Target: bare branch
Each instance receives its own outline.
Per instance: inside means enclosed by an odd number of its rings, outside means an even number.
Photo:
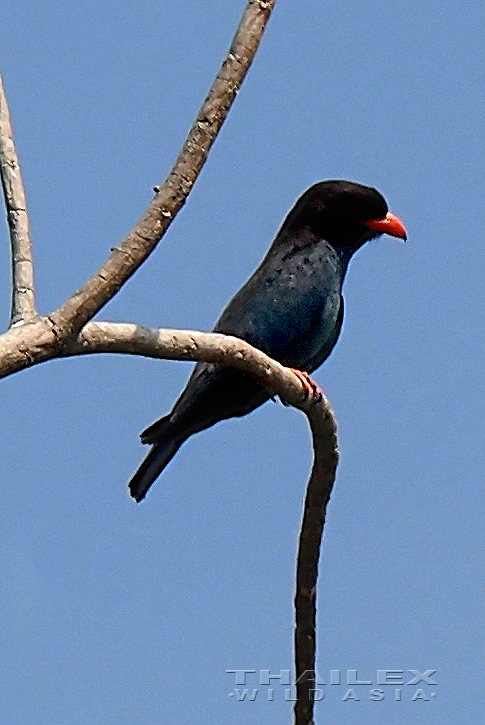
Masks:
[[[302,397],[301,383],[292,372],[238,338],[213,333],[209,334],[191,331],[158,330],[125,323],[92,323],[85,325],[77,341],[68,347],[66,355],[99,352],[117,352],[175,359],[196,359],[227,364],[253,374],[287,402],[304,411],[308,418],[313,436],[314,462],[306,494],[297,561],[295,607],[295,676],[297,695],[295,707],[295,725],[313,725],[316,646],[316,597],[319,559],[327,506],[335,479],[338,457],[338,451],[335,418],[327,398],[317,404]]]
[[[65,341],[76,335],[81,329],[116,293],[152,252],[185,202],[207,158],[208,154],[238,92],[254,57],[276,0],[249,0],[227,55],[197,116],[172,170],[145,213],[135,227],[113,251],[105,263],[87,283],[50,316],[57,337]]]
[[[255,376],[270,390],[291,405],[300,409],[307,415],[313,435],[314,463],[307,491],[299,547],[297,568],[295,646],[297,697],[295,708],[295,724],[300,725],[313,725],[313,700],[316,642],[316,590],[319,558],[326,508],[334,482],[338,456],[335,419],[329,403],[325,397],[317,403],[305,397],[300,380],[293,372],[238,338],[216,333],[149,328],[131,323],[91,322],[86,324],[76,340],[64,344],[55,337],[52,327],[45,318],[34,323],[11,329],[0,337],[0,378],[47,360],[60,357],[99,353],[121,353],[168,359],[215,362],[230,365]]]
[[[30,321],[36,317],[33,263],[28,214],[21,172],[14,142],[8,106],[2,77],[0,72],[0,170],[11,243],[13,288],[12,286],[11,325]]]
[[[338,448],[335,417],[329,404],[326,400],[323,410],[307,412],[313,436],[314,463],[307,489],[300,535],[297,565],[295,607],[295,662],[296,684],[295,725],[313,725],[314,693],[316,685],[315,671],[316,651],[316,597],[319,559],[327,506],[333,486],[338,462]]]
[[[124,353],[164,359],[216,362],[230,365],[255,376],[276,394],[284,397],[285,401],[305,411],[315,409],[315,404],[303,398],[302,384],[297,376],[290,370],[241,339],[228,335],[195,331],[150,328],[131,323],[91,322],[86,324],[77,339],[65,344],[58,341],[47,318],[43,318],[34,323],[11,329],[0,336],[0,379],[50,359],[96,353]]]
[[[125,353],[165,359],[213,362],[229,365],[254,376],[271,391],[284,398],[286,402],[307,412],[312,411],[317,407],[314,401],[308,399],[303,393],[302,383],[293,372],[248,343],[236,337],[219,333],[209,333],[196,331],[150,328],[131,323],[99,322],[90,322],[85,325],[77,339],[62,349],[61,356],[68,356],[98,353]]]
[[[313,438],[314,462],[306,494],[297,561],[295,608],[295,677],[297,696],[295,707],[295,725],[313,725],[316,647],[316,597],[319,559],[327,506],[333,486],[338,462],[338,449],[335,418],[329,402],[325,397],[318,403],[303,397],[301,383],[294,373],[238,338],[214,333],[153,329],[125,323],[90,322],[84,327],[78,339],[68,347],[65,354],[72,355],[100,352],[111,352],[136,354],[173,359],[195,359],[232,365],[255,376],[282,399],[305,412],[309,421]]]
[[[316,590],[319,558],[327,505],[334,482],[338,456],[335,418],[326,397],[319,402],[307,399],[300,380],[294,373],[238,338],[213,333],[152,329],[129,323],[88,322],[109,301],[156,247],[185,201],[193,186],[251,64],[276,0],[249,0],[227,56],[200,110],[174,166],[164,184],[156,189],[156,196],[141,219],[93,277],[63,305],[46,318],[37,318],[35,307],[32,257],[24,193],[10,126],[8,110],[0,79],[0,165],[12,245],[13,271],[12,327],[0,337],[0,378],[50,359],[78,355],[108,352],[135,354],[158,358],[215,362],[230,365],[254,376],[272,392],[307,414],[313,435],[314,463],[306,495],[297,564],[295,651],[297,697],[295,708],[295,725],[313,725],[316,637]]]

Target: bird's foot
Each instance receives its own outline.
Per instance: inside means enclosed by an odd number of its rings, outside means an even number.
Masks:
[[[298,369],[292,368],[287,368],[290,370],[296,375],[302,384],[305,392],[305,399],[311,398],[315,403],[320,402],[323,397],[323,392],[318,385],[306,371],[302,371]]]

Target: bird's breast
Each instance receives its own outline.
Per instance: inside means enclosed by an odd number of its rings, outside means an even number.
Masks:
[[[242,337],[268,354],[286,365],[313,371],[329,354],[338,336],[343,272],[339,259],[330,245],[324,244],[269,260],[270,264],[259,269],[229,305],[221,321],[231,324],[232,330],[226,329]]]

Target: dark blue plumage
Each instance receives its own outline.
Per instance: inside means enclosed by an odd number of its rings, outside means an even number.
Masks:
[[[287,366],[311,372],[321,365],[331,352],[339,336],[343,317],[342,285],[350,258],[367,241],[383,232],[406,239],[404,226],[388,209],[384,198],[375,189],[348,181],[325,181],[313,186],[304,193],[289,213],[262,263],[225,309],[213,330],[238,336]],[[245,415],[269,399],[270,394],[253,379],[232,368],[208,363],[198,363],[171,413],[153,424],[141,434],[142,442],[154,446],[129,483],[131,495],[139,502],[185,440],[191,435],[229,417]]]

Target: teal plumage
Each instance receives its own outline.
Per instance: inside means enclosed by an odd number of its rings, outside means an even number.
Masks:
[[[352,182],[337,180],[317,183],[302,195],[288,215],[269,250],[259,267],[229,303],[213,330],[238,336],[286,366],[312,372],[326,360],[339,337],[343,318],[342,286],[351,256],[366,242],[384,232],[405,239],[405,230],[399,219],[389,212],[384,198],[375,189]],[[232,368],[208,363],[197,363],[184,390],[168,415],[155,422],[141,434],[142,442],[154,446],[129,483],[131,495],[139,502],[144,497],[148,489],[188,437],[226,418],[245,415],[269,399],[270,394],[252,378]]]

